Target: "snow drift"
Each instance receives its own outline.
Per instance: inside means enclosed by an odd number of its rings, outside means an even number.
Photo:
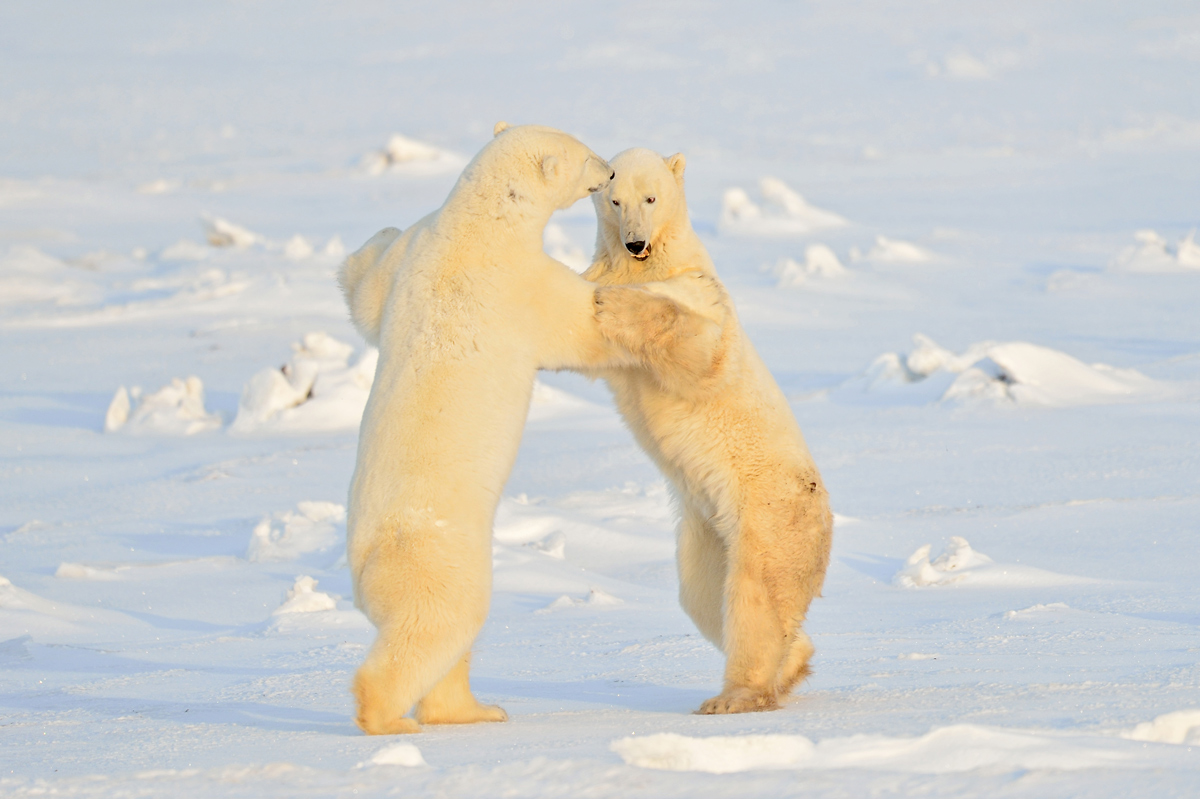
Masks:
[[[821,230],[843,227],[849,224],[848,220],[838,214],[814,206],[780,180],[768,177],[760,180],[761,206],[752,201],[744,188],[730,188],[724,194],[718,227],[721,233],[750,236],[802,235]]]
[[[458,171],[466,165],[467,160],[457,154],[396,134],[388,140],[383,149],[366,154],[361,162],[361,167],[368,175],[375,176],[386,174],[432,175]]]
[[[865,261],[877,263],[910,264],[928,263],[937,259],[935,255],[928,250],[910,242],[896,239],[891,239],[881,235],[876,237],[875,243],[867,252],[863,253],[857,247],[851,248],[850,255],[852,261]]]
[[[1200,245],[1195,242],[1195,230],[1192,231],[1174,247],[1170,247],[1164,238],[1153,230],[1146,229],[1135,232],[1137,244],[1123,249],[1109,266],[1113,271],[1143,273],[1200,272]]]
[[[285,511],[263,518],[255,527],[245,556],[252,562],[287,561],[296,559],[305,554],[327,552],[344,539],[345,507],[336,503],[320,501],[302,501],[297,504],[297,512]]]
[[[1120,369],[1104,364],[1087,365],[1062,352],[1025,342],[983,342],[972,344],[960,355],[939,346],[927,336],[915,334],[914,348],[909,354],[887,353],[877,358],[866,371],[848,381],[833,392],[835,396],[846,398],[864,395],[921,403],[935,401],[968,403],[977,402],[1052,407],[1064,407],[1166,397],[1174,393],[1170,386],[1129,369]]]
[[[136,433],[153,433],[173,435],[190,435],[219,428],[221,424],[220,415],[205,411],[203,383],[198,377],[191,376],[184,380],[175,377],[169,384],[150,394],[143,394],[140,387],[119,387],[106,412],[104,427],[105,432],[125,431]]]
[[[777,286],[782,288],[800,286],[815,278],[834,278],[846,274],[847,270],[830,247],[823,244],[812,244],[806,248],[803,262],[798,262],[790,258],[784,258],[776,263],[770,272],[778,279]]]
[[[950,538],[950,545],[936,559],[930,560],[931,545],[926,544],[917,549],[907,560],[904,567],[892,578],[895,585],[910,588],[969,584],[977,586],[1001,587],[1058,585],[1087,582],[1088,579],[1059,574],[1036,568],[1017,564],[999,564],[986,555],[975,551],[964,537],[955,536]]]
[[[815,742],[800,735],[758,735],[697,738],[668,733],[619,739],[610,746],[628,765],[672,771],[695,771],[719,774],[765,769],[858,769],[918,774],[966,773],[980,769],[1014,771],[1034,769],[1076,770],[1103,767],[1136,766],[1137,754],[1116,742],[1099,738],[1046,734],[966,724],[937,727],[924,736],[910,738],[875,735],[858,735]]]
[[[244,434],[261,432],[280,433],[356,430],[359,426],[373,380],[379,352],[373,348],[366,349],[352,367],[349,362],[354,348],[322,332],[311,332],[293,346],[293,356],[282,368],[261,370],[244,386],[231,432]]]

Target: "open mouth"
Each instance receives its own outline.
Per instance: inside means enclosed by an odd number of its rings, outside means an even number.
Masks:
[[[648,244],[642,251],[641,253],[635,255],[631,255],[635,260],[642,261],[646,260],[650,256],[651,248]]]

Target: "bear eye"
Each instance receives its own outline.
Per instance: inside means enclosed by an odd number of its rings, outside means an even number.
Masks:
[[[651,196],[647,198],[646,202],[650,204],[654,203],[656,201],[656,197]]]
[[[615,200],[613,200],[612,203],[614,206],[618,206],[620,205],[619,201]]]

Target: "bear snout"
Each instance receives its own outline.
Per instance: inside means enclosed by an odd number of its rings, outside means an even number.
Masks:
[[[643,239],[638,241],[626,242],[626,249],[637,259],[642,260],[648,257],[650,253],[650,248]]]

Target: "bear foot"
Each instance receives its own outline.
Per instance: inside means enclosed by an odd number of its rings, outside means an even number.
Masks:
[[[727,714],[768,711],[778,709],[779,705],[774,693],[758,693],[744,687],[735,687],[724,691],[719,695],[705,701],[696,712],[697,715]]]
[[[417,711],[417,718],[421,724],[463,724],[485,722],[504,722],[508,720],[508,716],[505,710],[497,705],[487,705],[476,703],[474,707],[449,709],[445,708],[430,709],[419,705]]]
[[[421,729],[420,725],[413,719],[404,717],[388,720],[373,717],[364,711],[360,711],[356,717],[356,724],[368,735],[390,735],[419,733]]]
[[[357,711],[355,719],[358,726],[368,735],[410,734],[420,732],[420,727],[416,720],[407,717],[408,707],[395,701],[392,692],[384,688],[365,665],[357,674],[352,686],[352,692],[355,696]]]

